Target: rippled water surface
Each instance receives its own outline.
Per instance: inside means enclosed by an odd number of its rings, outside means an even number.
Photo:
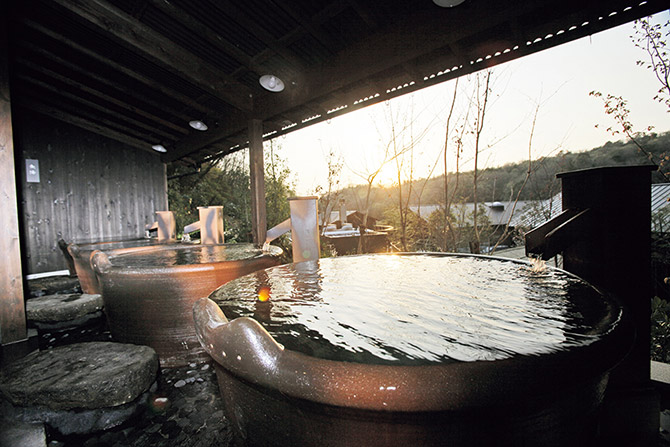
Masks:
[[[113,265],[117,266],[148,267],[161,267],[229,261],[236,261],[254,258],[264,254],[279,255],[282,251],[277,247],[271,246],[269,253],[255,247],[250,243],[234,244],[204,245],[179,244],[158,245],[149,249],[143,249],[128,253],[113,256]]]
[[[281,266],[254,273],[228,283],[212,294],[229,319],[244,316],[254,317],[286,348],[323,358],[367,363],[426,364],[437,362],[504,359],[518,354],[533,355],[557,351],[592,342],[609,329],[618,315],[619,309],[589,285],[562,271],[550,268],[540,273],[533,272],[528,264],[485,257],[417,255],[368,255],[332,258]]]
[[[79,244],[80,249],[84,251],[103,250],[101,251],[126,248],[141,247],[158,244],[155,239],[142,238],[143,239],[138,239],[115,241],[100,241],[93,243]]]

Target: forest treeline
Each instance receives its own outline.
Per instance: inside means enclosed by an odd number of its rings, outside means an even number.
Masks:
[[[560,191],[560,182],[556,177],[556,173],[589,168],[607,166],[651,164],[649,158],[631,141],[622,141],[608,142],[602,146],[581,152],[559,152],[555,155],[530,161],[531,173],[525,186],[521,189],[528,172],[529,164],[528,160],[508,164],[494,168],[480,169],[478,179],[479,201],[508,201],[515,200],[518,193],[520,200],[537,200],[550,198]],[[427,179],[417,179],[412,183],[410,205],[414,206],[444,203],[444,174]],[[670,153],[670,131],[658,134],[652,133],[636,136],[636,141],[651,155],[657,165],[665,156],[666,164]],[[458,190],[454,199],[455,203],[473,202],[473,171],[458,173],[448,173],[450,195],[458,182]],[[373,198],[370,205],[370,215],[381,216],[397,195],[397,185],[389,187],[374,186],[372,194]],[[346,200],[347,206],[351,209],[359,207],[365,194],[365,185],[348,186],[340,191],[340,196]],[[659,172],[653,172],[652,182],[657,183],[666,181]],[[408,185],[404,183],[403,188],[409,190]]]
[[[196,169],[175,164],[168,166],[168,189],[170,208],[176,214],[178,229],[198,219],[197,206],[224,205],[226,240],[232,242],[249,241],[251,228],[250,215],[250,196],[248,168],[242,156],[228,156],[216,162]],[[560,189],[560,183],[556,178],[556,173],[601,166],[647,164],[650,160],[630,141],[617,141],[583,152],[560,152],[553,156],[531,161],[531,175],[519,195],[520,200],[546,199],[556,194]],[[265,173],[266,179],[266,202],[268,209],[268,225],[272,226],[288,217],[288,197],[295,194],[290,178],[300,173],[291,173],[286,162],[273,151],[266,153]],[[478,184],[480,201],[501,201],[514,200],[524,182],[529,167],[528,160],[480,170]],[[444,174],[427,179],[417,179],[412,184],[410,206],[444,203]],[[370,215],[384,220],[397,200],[397,185],[393,187],[373,186],[370,203]],[[636,136],[637,140],[657,162],[670,154],[670,131],[660,134],[648,134]],[[345,199],[349,211],[361,209],[366,185],[355,185],[331,192],[331,196]],[[454,204],[472,202],[473,172],[463,172],[458,175],[458,190],[453,200]],[[449,173],[450,195],[456,184],[456,173]],[[653,173],[652,182],[664,182],[659,173]],[[407,185],[402,186],[408,192]]]

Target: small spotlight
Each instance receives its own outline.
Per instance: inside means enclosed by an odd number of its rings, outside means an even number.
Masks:
[[[208,126],[202,121],[198,120],[193,120],[189,122],[189,126],[195,129],[200,131],[204,131],[208,130]]]
[[[151,146],[153,150],[163,153],[167,152],[167,149],[161,144],[156,144]]]
[[[264,75],[259,78],[259,83],[266,89],[273,92],[280,92],[284,89],[284,85],[283,81],[275,76],[271,75]]]
[[[454,7],[464,2],[466,0],[433,0],[433,1],[437,6],[444,7]]]

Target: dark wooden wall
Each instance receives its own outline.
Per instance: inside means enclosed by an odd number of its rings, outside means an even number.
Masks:
[[[19,168],[17,172],[21,199],[20,205],[27,270],[25,274],[63,270],[67,268],[57,242],[61,238],[68,242],[84,242],[139,237],[144,236],[144,225],[154,221],[154,211],[167,210],[167,198],[165,168],[158,155],[133,148],[40,114],[19,108],[14,111],[14,137]],[[25,159],[38,159],[39,165],[40,183],[26,183]]]

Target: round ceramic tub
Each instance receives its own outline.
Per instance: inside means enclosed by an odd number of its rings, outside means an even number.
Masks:
[[[68,245],[68,251],[74,262],[75,270],[83,292],[87,294],[101,294],[100,286],[91,265],[91,257],[92,253],[98,250],[111,254],[120,251],[124,251],[131,249],[150,246],[159,244],[156,239],[142,238],[136,239],[109,241],[103,241],[91,243],[79,244],[73,243]]]
[[[168,244],[115,252],[110,256],[100,250],[91,255],[91,263],[100,285],[108,324],[113,338],[117,341],[151,346],[157,351],[161,365],[168,367],[179,366],[210,359],[197,341],[192,316],[192,308],[195,300],[207,296],[219,286],[231,280],[255,271],[277,265],[282,252],[280,248],[272,246],[266,251],[254,248],[253,244],[194,245]]]
[[[193,311],[199,340],[215,361],[220,390],[238,441],[251,445],[399,445],[544,445],[589,445],[595,436],[599,409],[610,371],[627,353],[633,338],[632,328],[619,303],[567,272],[550,268],[536,273],[528,263],[487,257],[419,254],[377,255],[332,258],[285,265],[253,273],[222,286],[208,298],[197,301]]]

